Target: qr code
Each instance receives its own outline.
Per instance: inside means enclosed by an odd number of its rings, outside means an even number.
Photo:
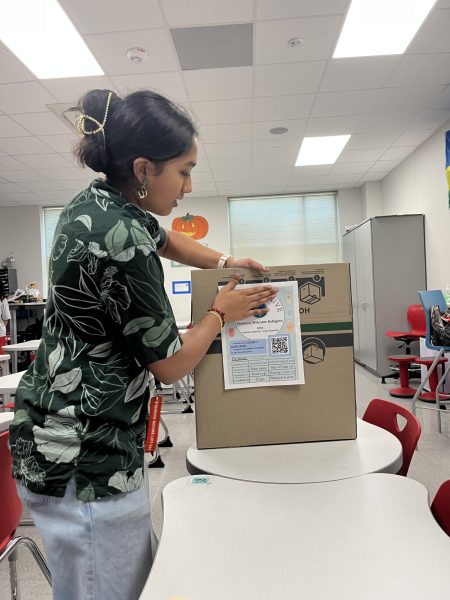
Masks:
[[[278,354],[289,354],[289,340],[288,336],[281,336],[277,337],[271,337],[271,355]]]

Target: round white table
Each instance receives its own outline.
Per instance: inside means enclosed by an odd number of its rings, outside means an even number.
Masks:
[[[22,377],[26,371],[22,371],[0,377],[0,394],[14,393],[17,389],[17,387]]]
[[[256,482],[273,483],[312,483],[345,479],[375,472],[397,473],[402,466],[402,446],[397,438],[385,430],[358,419],[357,424],[357,438],[353,440],[318,442],[198,450],[194,445],[187,450],[186,463],[188,471],[192,474],[205,473],[229,478]]]
[[[350,479],[315,484],[293,485],[258,484],[210,476],[181,478],[168,484],[163,491],[164,520],[162,534],[155,561],[140,598],[144,600],[376,600],[384,599],[433,600],[447,598],[449,593],[448,566],[450,562],[450,539],[435,522],[428,505],[428,492],[424,486],[410,478],[378,473]]]
[[[12,362],[12,371],[14,374],[17,370],[17,353],[21,351],[26,353],[26,351],[31,352],[36,351],[40,345],[41,339],[34,339],[32,340],[28,340],[24,342],[10,344],[3,347],[6,350],[13,353]]]

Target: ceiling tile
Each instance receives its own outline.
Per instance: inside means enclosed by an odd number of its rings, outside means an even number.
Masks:
[[[0,175],[5,179],[12,182],[23,182],[38,181],[42,181],[47,179],[45,175],[39,171],[29,170],[26,169],[25,165],[22,164],[23,170],[16,170],[8,171],[2,169],[2,161],[0,156]],[[6,157],[9,159],[10,157]]]
[[[113,88],[111,80],[105,76],[97,76],[93,77],[65,78],[41,80],[42,84],[45,88],[58,102],[67,103],[72,103],[76,105],[83,95],[87,92],[94,89],[109,89]]]
[[[379,171],[369,170],[361,179],[361,183],[365,182],[376,181],[382,180],[390,171]]]
[[[260,20],[299,17],[316,15],[341,14],[345,9],[348,0],[283,0],[283,3],[278,0],[256,0],[257,19]]]
[[[448,54],[424,54],[404,55],[401,59],[398,65],[386,83],[388,85],[402,86],[405,85],[422,85],[443,84],[450,83],[450,53]]]
[[[383,113],[401,111],[416,110],[428,108],[429,102],[443,91],[445,87],[441,85],[427,86],[410,86],[380,89],[371,91],[370,106],[369,113]]]
[[[284,167],[280,168],[272,168],[268,171],[267,169],[253,168],[251,172],[254,179],[264,181],[272,177],[275,179],[280,179],[284,178],[287,179],[291,174],[294,168],[290,167]]]
[[[30,134],[37,135],[42,135],[63,134],[67,133],[67,127],[60,121],[56,115],[50,112],[42,113],[37,113],[17,114],[12,118],[23,127],[27,129]]]
[[[253,120],[257,122],[263,122],[280,120],[285,119],[294,119],[307,117],[311,109],[314,98],[314,94],[304,94],[300,95],[293,95],[273,97],[254,98]]]
[[[329,174],[333,165],[315,165],[313,166],[294,166],[292,170],[292,177],[301,178],[299,177]]]
[[[420,145],[433,134],[434,130],[428,130],[406,131],[401,134],[396,140],[393,146],[416,146],[416,147]]]
[[[311,116],[316,117],[363,114],[367,113],[371,97],[371,92],[367,90],[361,90],[357,91],[347,91],[320,93],[318,94],[312,111]]]
[[[48,180],[42,181],[22,182],[21,187],[29,191],[36,192],[42,192],[59,191],[66,190],[62,183],[54,181]]]
[[[0,182],[0,194],[3,195],[8,194],[12,192],[21,192],[28,191],[21,186],[20,186],[15,183],[7,182]]]
[[[0,107],[5,113],[12,114],[17,114],[31,112],[43,112],[47,110],[46,105],[56,101],[43,87],[40,83],[34,81],[32,82],[5,84],[0,85]]]
[[[401,59],[396,56],[384,56],[382,57],[348,58],[336,59],[330,61],[321,85],[321,92],[358,89],[361,90],[382,87]]]
[[[326,177],[326,174],[317,174],[319,175],[302,176],[298,176],[290,177],[287,182],[287,186],[291,187],[294,185],[304,184],[309,185],[321,185]]]
[[[8,193],[7,196],[8,199],[18,204],[25,204],[25,205],[35,200],[36,200],[36,196],[37,195],[32,192],[16,192],[12,193]]]
[[[192,172],[192,182],[195,184],[200,183],[204,183],[213,182],[213,178],[210,171],[198,172],[197,172],[195,168]]]
[[[255,96],[279,96],[287,94],[303,94],[317,91],[326,63],[325,61],[315,61],[311,62],[301,62],[289,64],[269,65],[262,65],[254,67],[255,77]]]
[[[46,144],[36,137],[21,137],[17,138],[10,138],[0,139],[0,149],[4,152],[13,156],[31,154],[47,153],[51,150],[46,145]]]
[[[181,74],[178,72],[172,72],[168,73],[150,73],[137,75],[122,75],[111,77],[116,89],[120,96],[124,96],[132,92],[144,89],[150,89],[170,98],[177,102],[186,102],[188,99]]]
[[[139,74],[151,72],[176,71],[179,67],[170,36],[167,30],[161,29],[126,31],[85,36],[85,40],[107,75],[134,74]],[[149,56],[147,60],[137,64],[127,60],[126,51],[133,47],[142,47],[148,52]]]
[[[191,193],[205,192],[209,192],[213,194],[217,193],[216,192],[216,186],[214,182],[201,182],[199,183],[193,183],[193,192]]]
[[[162,7],[169,25],[169,27],[175,27],[195,25],[203,25],[246,22],[251,22],[253,18],[253,0],[228,0],[225,2],[211,2],[211,0],[198,0],[191,2],[187,5],[185,0],[164,0]]]
[[[383,153],[385,152],[386,148],[377,148],[373,149],[349,150],[344,149],[336,162],[343,163],[353,163],[369,161],[374,161],[380,158]]]
[[[94,172],[90,169],[86,168],[67,167],[65,168],[48,168],[40,169],[40,172],[45,175],[48,179],[57,180],[55,181],[74,180],[76,179],[84,181],[83,180],[87,183],[91,180],[99,176],[99,174]]]
[[[34,76],[27,70],[21,62],[6,49],[4,45],[0,41],[0,63],[1,67],[0,72],[0,84],[5,83],[21,82],[33,80]]]
[[[205,144],[205,148],[208,158],[248,157],[250,157],[252,150],[252,143],[249,141],[242,141],[240,142],[234,142]]]
[[[111,0],[95,0],[95,2],[81,2],[77,0],[58,0],[79,32],[85,34],[108,32],[118,32],[126,30],[150,29],[164,26],[164,22],[157,0],[129,0],[125,2],[114,2],[113,7]]]
[[[363,161],[365,162],[345,163],[335,163],[332,168],[330,172],[332,175],[339,174],[349,174],[347,173],[356,174],[361,174],[367,172],[367,170],[371,168],[373,164],[373,161]]]
[[[237,169],[229,170],[222,170],[221,171],[219,167],[215,167],[213,174],[214,180],[218,183],[226,183],[242,181],[251,181],[253,174],[252,169],[242,170]]]
[[[252,67],[238,67],[227,69],[204,69],[197,71],[186,71],[182,73],[187,87],[189,96],[192,101],[219,100],[223,100],[235,98],[247,98],[252,96]]]
[[[343,115],[337,116],[315,118],[310,118],[306,125],[304,136],[317,136],[332,135],[351,134],[356,130],[357,126],[361,119],[366,118],[359,115]]]
[[[284,167],[293,167],[297,156],[298,152],[293,154],[272,154],[264,156],[253,157],[252,162],[252,169],[268,169]]]
[[[16,123],[13,119],[5,115],[0,115],[0,137],[3,138],[23,136],[29,136],[29,132]]]
[[[407,54],[415,54],[437,52],[450,52],[450,39],[448,33],[450,29],[450,9],[439,9],[431,12],[428,18],[413,39],[407,49]]]
[[[210,69],[249,66],[253,66],[253,23],[235,23],[231,24],[196,27],[176,28],[170,30],[171,35],[177,56],[182,70]]]
[[[259,182],[255,181],[252,186],[252,193],[266,195],[270,194],[277,195],[284,194],[286,190],[286,180],[284,179],[279,180],[275,179],[273,179],[263,182]]]
[[[20,160],[27,166],[33,169],[64,167],[69,167],[68,162],[61,155],[54,153],[49,154],[23,155],[20,156]]]
[[[355,133],[367,133],[393,131],[402,131],[413,123],[418,117],[421,114],[420,111],[407,111],[403,112],[398,112],[378,114],[366,114],[360,120],[356,128]],[[419,129],[423,129],[428,127],[416,127]]]
[[[275,142],[278,140],[293,139],[300,141],[303,135],[306,124],[306,119],[291,119],[293,120],[273,121],[254,122],[252,126],[253,130],[253,140],[271,140]],[[285,127],[289,130],[283,134],[273,134],[269,131],[273,128],[278,128],[280,127]]]
[[[233,99],[220,101],[200,102],[192,102],[192,107],[201,124],[230,123],[250,122],[252,113],[252,100],[249,98]]]
[[[216,169],[222,171],[234,169],[239,170],[247,170],[251,168],[252,164],[251,158],[247,157],[232,157],[230,158],[213,158],[209,159],[209,163],[213,172],[213,177]]]
[[[235,124],[227,124],[205,125],[201,128],[201,137],[202,141],[205,145],[209,143],[235,142],[251,140],[252,136],[251,131],[251,123],[237,123]]]
[[[387,150],[380,158],[387,161],[392,160],[402,160],[412,152],[415,150],[415,147],[403,147],[397,146],[399,147],[393,147]]]
[[[67,153],[72,152],[74,146],[80,138],[74,134],[67,134],[61,135],[46,135],[40,136],[41,141],[42,141],[50,148],[54,151],[60,153]]]
[[[0,177],[10,180],[4,173],[4,171],[16,171],[28,169],[25,165],[17,159],[11,156],[4,155],[0,155]],[[3,141],[5,140],[0,140],[0,146]],[[13,138],[10,139],[13,140]]]
[[[398,160],[379,160],[371,167],[370,171],[373,172],[388,172],[390,171],[398,165],[400,161]]]
[[[414,130],[435,129],[446,122],[450,117],[450,110],[424,110],[415,120],[408,125],[408,129]]]
[[[207,192],[203,192],[195,191],[197,192],[193,192],[187,196],[187,200],[198,198],[205,198],[203,197],[210,198],[217,198],[219,194],[215,193]]]
[[[337,34],[341,19],[340,15],[308,18],[257,22],[255,32],[255,64],[284,63],[315,60],[328,59],[336,42]],[[290,47],[287,42],[293,37],[300,37],[304,42],[302,46]]]
[[[360,173],[356,174],[344,173],[342,174],[329,174],[326,178],[324,182],[327,185],[346,184],[353,185],[358,182],[361,177]]]
[[[356,150],[370,148],[376,148],[389,147],[397,139],[401,132],[399,131],[395,131],[391,132],[376,132],[364,134],[353,134],[350,139],[345,148],[347,150]]]
[[[300,140],[296,139],[279,139],[281,136],[273,136],[273,140],[265,140],[253,141],[253,156],[257,157],[260,156],[265,156],[273,154],[277,154],[292,155],[294,161],[296,159],[300,148]]]

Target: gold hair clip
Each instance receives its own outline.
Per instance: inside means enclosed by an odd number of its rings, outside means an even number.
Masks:
[[[82,113],[76,118],[75,123],[77,129],[81,134],[86,135],[93,135],[101,133],[105,136],[105,126],[108,114],[110,102],[112,96],[112,92],[109,92],[107,100],[104,118],[102,123],[93,117]],[[85,127],[85,121],[88,120],[96,124],[97,126],[96,130],[87,131]]]

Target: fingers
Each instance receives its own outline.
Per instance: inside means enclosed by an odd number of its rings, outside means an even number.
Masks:
[[[279,290],[279,288],[275,288],[270,285],[264,285],[266,286],[261,286],[249,288],[242,289],[243,293],[248,296],[253,296],[259,294],[261,298],[265,297],[274,293],[276,294]]]
[[[235,288],[239,281],[240,276],[239,273],[235,273],[228,283],[224,286],[223,285],[222,291],[225,290],[229,291],[234,289]]]

